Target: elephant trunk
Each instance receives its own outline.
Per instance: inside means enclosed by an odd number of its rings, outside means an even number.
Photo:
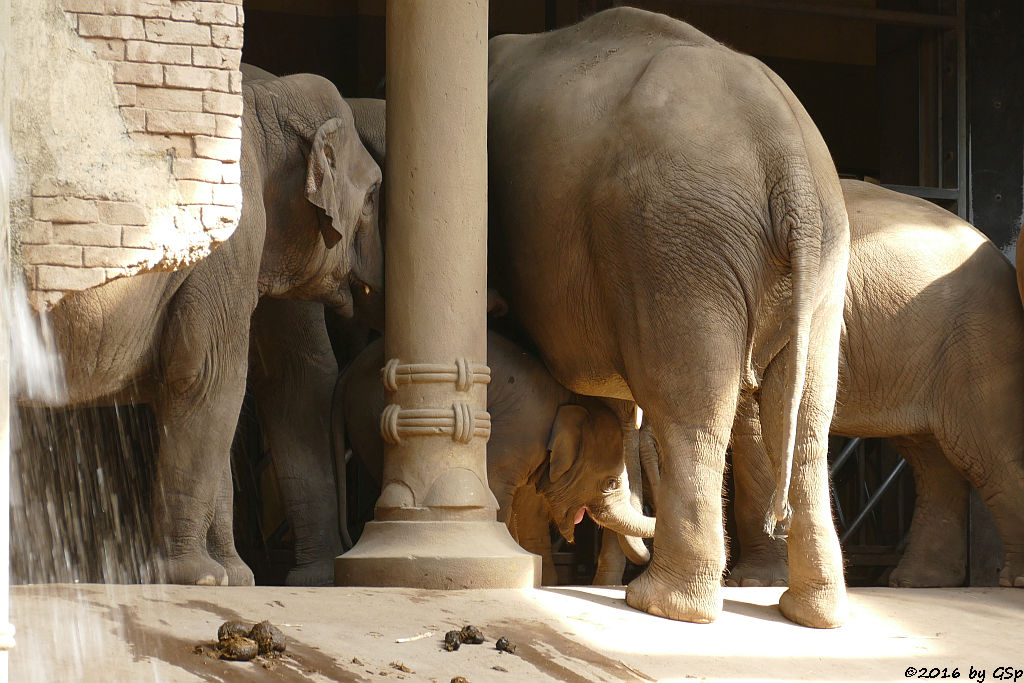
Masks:
[[[648,549],[641,539],[634,536],[626,536],[621,534],[617,534],[619,545],[627,559],[634,564],[643,566],[648,563],[651,557]]]
[[[643,538],[653,538],[655,529],[655,518],[645,516],[633,508],[629,501],[628,496],[624,495],[615,498],[606,505],[599,508],[588,508],[592,518],[601,525],[622,535]]]

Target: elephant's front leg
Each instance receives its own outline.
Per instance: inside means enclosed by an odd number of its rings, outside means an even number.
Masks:
[[[158,359],[162,385],[154,400],[159,439],[154,519],[158,558],[163,580],[173,583],[211,585],[228,583],[228,570],[208,554],[208,536],[217,512],[217,503],[230,462],[230,449],[244,396],[248,348],[249,319],[256,302],[255,291],[231,291],[234,301],[225,300],[229,283],[221,282],[212,269],[220,263],[216,261],[202,263],[177,292],[169,307]],[[234,545],[228,525],[220,542]]]
[[[732,436],[732,460],[735,491],[734,505],[740,550],[739,557],[726,579],[726,586],[785,586],[788,582],[787,549],[785,541],[780,538],[771,538],[764,530],[765,519],[770,506],[775,484],[770,461],[762,439],[758,404],[753,396],[743,396],[740,401]]]
[[[253,316],[250,373],[250,387],[255,397],[262,427],[274,463],[287,517],[295,535],[295,563],[285,581],[290,585],[332,585],[334,580],[334,558],[343,552],[338,513],[338,494],[331,448],[331,408],[338,370],[324,322],[324,306],[315,303],[264,298]]]
[[[210,556],[227,571],[229,585],[235,586],[239,585],[248,586],[254,585],[254,576],[252,571],[239,556],[234,543],[233,534],[233,484],[230,463],[226,463],[221,475],[221,483],[219,488],[213,522],[208,532],[207,547]]]

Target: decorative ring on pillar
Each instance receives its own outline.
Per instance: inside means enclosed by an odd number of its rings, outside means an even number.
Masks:
[[[382,383],[388,391],[395,392],[400,385],[418,383],[435,383],[454,382],[458,391],[466,392],[472,389],[474,383],[489,384],[492,373],[486,364],[470,362],[467,358],[458,358],[453,365],[420,363],[403,364],[396,358],[388,360],[381,371]]]
[[[402,409],[399,405],[393,404],[386,406],[382,412],[380,423],[381,434],[385,441],[394,445],[402,443],[402,437],[419,436],[450,435],[455,442],[467,444],[475,437],[489,438],[491,427],[490,414],[485,411],[474,411],[469,402],[454,402],[451,408]]]

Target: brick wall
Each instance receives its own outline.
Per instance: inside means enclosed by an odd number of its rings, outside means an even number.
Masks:
[[[56,162],[28,165],[23,210],[14,231],[25,273],[37,308],[47,308],[68,292],[96,286],[114,278],[152,270],[169,270],[192,264],[230,236],[237,224],[242,201],[239,169],[242,105],[240,63],[243,34],[242,0],[55,0],[63,8],[65,21],[92,52],[83,58],[105,63],[113,107],[119,112],[123,126],[112,135],[126,137],[154,172],[165,175],[169,191],[141,190],[128,176],[104,183],[89,181],[90,154],[97,168],[117,165],[118,158],[107,158],[102,136],[87,149],[74,148],[77,172],[55,155]],[[16,149],[32,144],[31,132],[14,141]]]

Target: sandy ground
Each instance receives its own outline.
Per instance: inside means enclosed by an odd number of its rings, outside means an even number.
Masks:
[[[448,682],[458,675],[473,683],[488,681],[653,681],[720,680],[824,681],[977,680],[1024,680],[1024,622],[1024,590],[1003,588],[947,589],[850,589],[851,617],[846,627],[829,631],[810,630],[787,622],[777,610],[780,588],[725,588],[725,609],[715,624],[703,625],[674,622],[634,611],[624,603],[622,588],[567,587],[533,590],[426,591],[409,589],[59,585],[12,587],[12,621],[19,633],[10,661],[10,681],[380,681],[395,680]],[[268,619],[284,630],[289,644],[286,658],[229,663],[212,657],[218,625],[231,618],[251,622]],[[444,632],[468,624],[479,626],[487,640],[449,653],[442,648]],[[503,635],[518,646],[514,655],[496,651],[494,642]]]

